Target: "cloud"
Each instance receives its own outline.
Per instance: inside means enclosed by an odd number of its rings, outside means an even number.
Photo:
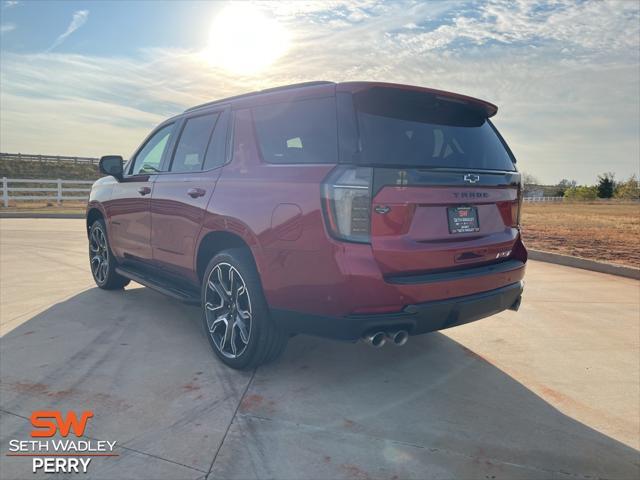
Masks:
[[[7,8],[6,9],[14,7],[18,5],[19,5],[20,2],[17,0],[5,0],[7,1],[3,2],[3,8]]]
[[[5,34],[10,32],[16,29],[16,27],[15,25],[10,23],[8,23],[0,25],[0,34]]]
[[[79,10],[74,13],[72,19],[66,31],[57,38],[53,43],[46,51],[48,52],[53,50],[62,44],[66,39],[69,36],[86,23],[89,15],[89,10]]]
[[[639,11],[618,3],[586,2],[551,4],[520,2],[510,11],[505,3],[491,1],[472,11],[460,4],[420,3],[387,4],[349,3],[344,9],[336,2],[342,23],[330,22],[324,2],[312,3],[297,2],[280,7],[277,19],[292,31],[292,49],[270,68],[254,76],[237,76],[209,66],[200,51],[181,49],[143,49],[121,57],[82,55],[52,52],[26,55],[3,51],[0,128],[0,150],[73,155],[130,154],[152,127],[162,120],[201,102],[268,87],[310,80],[379,80],[428,86],[484,98],[500,106],[495,122],[516,154],[520,168],[549,183],[568,176],[589,183],[603,170],[615,170],[620,179],[638,171],[640,116],[640,53],[637,49]],[[360,14],[350,15],[356,6]]]
[[[564,48],[573,48],[591,55],[627,50],[636,50],[640,39],[640,23],[638,19],[638,3],[629,1],[607,2],[594,1],[584,2],[566,2],[553,5],[546,1],[522,0],[515,1],[491,0],[472,11],[464,11],[452,17],[448,22],[418,34],[402,32],[396,34],[395,39],[403,43],[415,53],[431,50],[449,48],[457,42],[462,44],[461,48],[468,48],[470,44],[478,46],[493,43],[516,46],[543,45],[549,46],[560,45]]]

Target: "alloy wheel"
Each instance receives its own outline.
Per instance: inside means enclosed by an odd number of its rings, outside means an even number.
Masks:
[[[92,273],[99,284],[103,284],[106,280],[108,274],[109,264],[109,253],[107,243],[106,236],[103,230],[100,226],[96,226],[91,230],[89,243],[90,251],[90,260]]]
[[[218,263],[211,271],[207,279],[204,304],[207,328],[213,342],[218,351],[227,358],[237,358],[243,354],[248,345],[251,333],[252,319],[251,300],[245,281],[236,268],[227,263]]]

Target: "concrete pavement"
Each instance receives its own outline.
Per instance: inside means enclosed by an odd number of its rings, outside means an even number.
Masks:
[[[215,360],[199,327],[199,311],[133,284],[123,292],[104,292],[94,287],[89,273],[82,220],[0,219],[0,327],[5,335],[0,340],[0,478],[32,478],[30,459],[7,457],[9,439],[30,439],[32,410],[94,410],[85,433],[89,439],[117,440],[116,457],[92,459],[89,478],[276,478],[307,479],[502,478],[638,478],[640,471],[640,287],[639,281],[530,261],[522,309],[438,333],[415,337],[403,348],[386,347],[381,350],[301,336],[293,338],[281,361],[248,373],[233,372]]]

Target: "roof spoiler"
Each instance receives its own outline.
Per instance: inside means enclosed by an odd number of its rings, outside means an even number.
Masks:
[[[492,117],[498,112],[498,107],[492,103],[476,98],[451,92],[423,87],[400,84],[380,82],[346,82],[337,84],[337,91],[347,91],[353,93],[358,93],[373,88],[386,88],[410,91],[417,91],[431,94],[442,100],[449,101],[469,106],[481,112],[488,118]]]

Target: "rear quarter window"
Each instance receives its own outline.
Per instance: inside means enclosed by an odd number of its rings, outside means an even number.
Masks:
[[[254,107],[252,111],[257,137],[264,161],[269,163],[284,164],[337,163],[338,150],[337,141],[337,127],[335,97],[294,101],[294,102]]]

